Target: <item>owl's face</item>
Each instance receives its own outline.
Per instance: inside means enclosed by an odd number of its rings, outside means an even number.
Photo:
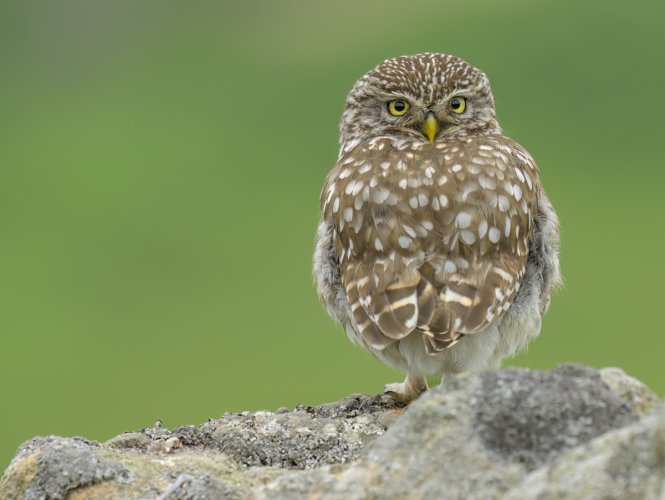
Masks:
[[[343,149],[348,149],[368,139],[379,136],[400,137],[423,141],[442,141],[454,136],[461,136],[500,133],[488,79],[483,72],[459,58],[445,54],[425,53],[411,56],[403,56],[386,60],[359,80],[348,95],[340,129],[340,142]]]

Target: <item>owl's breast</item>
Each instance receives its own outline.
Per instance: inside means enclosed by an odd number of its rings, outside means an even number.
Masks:
[[[395,252],[412,255],[416,254],[471,255],[503,251],[526,257],[537,201],[538,173],[532,158],[515,142],[502,136],[484,136],[451,142],[429,143],[378,138],[360,145],[342,156],[327,177],[322,193],[322,207],[324,215],[336,229],[338,250],[347,258],[367,252]]]

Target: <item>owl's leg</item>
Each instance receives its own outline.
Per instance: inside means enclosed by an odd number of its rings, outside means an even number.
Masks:
[[[403,383],[389,383],[384,386],[384,392],[392,396],[397,401],[403,403],[408,403],[418,397],[422,393],[428,389],[427,381],[425,377],[408,373]]]

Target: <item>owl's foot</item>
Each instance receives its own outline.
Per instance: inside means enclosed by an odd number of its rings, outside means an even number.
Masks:
[[[408,403],[417,398],[422,393],[426,391],[428,387],[426,378],[422,376],[416,376],[409,373],[403,383],[389,383],[384,386],[384,393],[388,394],[396,401],[402,403]]]

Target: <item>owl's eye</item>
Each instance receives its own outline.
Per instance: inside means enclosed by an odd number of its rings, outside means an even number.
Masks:
[[[398,100],[393,100],[388,103],[388,109],[390,114],[394,116],[402,116],[406,114],[410,108],[410,104],[405,100],[397,99]]]
[[[454,113],[460,114],[464,112],[466,107],[466,102],[465,98],[461,97],[455,97],[450,101],[449,105],[451,109]]]

